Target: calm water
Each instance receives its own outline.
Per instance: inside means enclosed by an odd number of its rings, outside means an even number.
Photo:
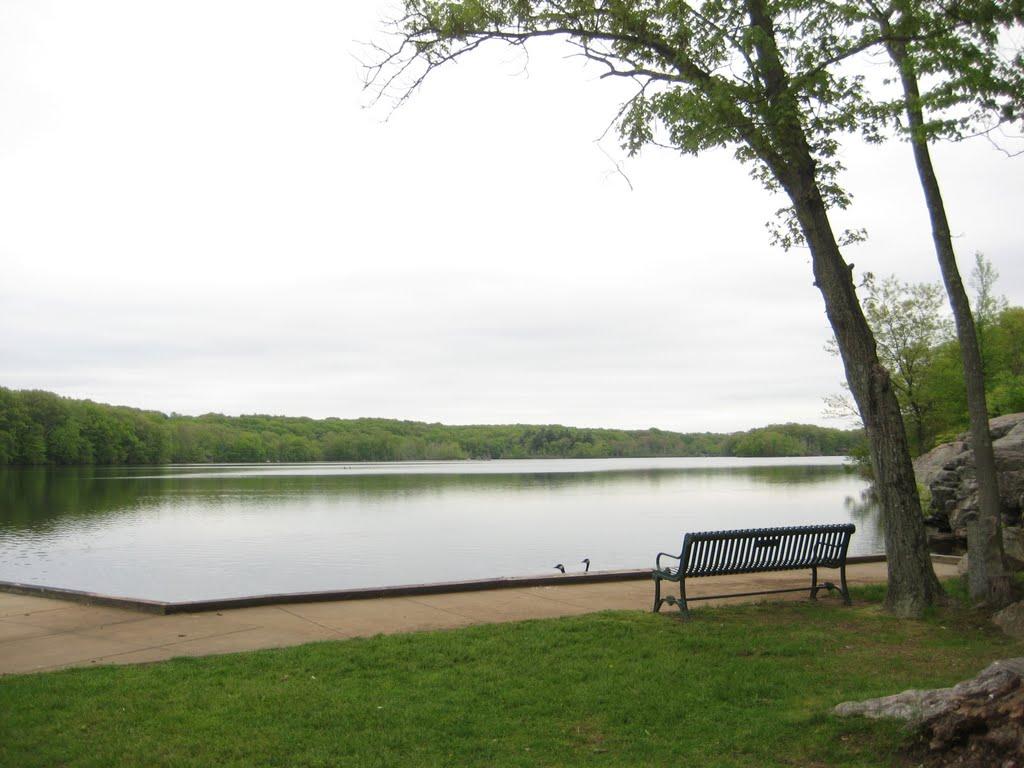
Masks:
[[[153,467],[0,470],[0,579],[162,600],[175,600],[414,583],[529,574],[553,574],[554,563],[565,563],[569,571],[582,570],[581,559],[590,557],[594,570],[649,567],[658,550],[678,551],[684,531],[849,521],[857,523],[851,554],[876,553],[883,549],[876,513],[856,503],[866,484],[831,458],[802,459],[649,459],[549,460],[374,464],[220,465]]]

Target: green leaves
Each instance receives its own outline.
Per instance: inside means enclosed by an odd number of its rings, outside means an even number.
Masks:
[[[831,203],[846,204],[835,183],[839,167],[829,161],[838,151],[834,133],[856,128],[852,104],[861,102],[863,83],[858,77],[835,75],[827,62],[857,41],[847,7],[804,0],[772,3],[773,25],[766,29],[748,19],[752,3],[729,0],[570,1],[468,0],[461,2],[406,1],[403,14],[395,23],[399,36],[399,46],[378,65],[369,69],[369,83],[384,92],[397,88],[400,100],[435,68],[491,42],[519,45],[537,37],[561,36],[607,70],[605,75],[633,79],[638,91],[620,110],[618,129],[624,148],[635,154],[651,144],[666,144],[688,155],[716,147],[732,147],[744,162],[765,163],[777,169],[786,163],[788,131],[806,131],[820,182],[831,186],[826,196]],[[790,74],[769,77],[762,51],[771,48]]]
[[[874,11],[870,16],[903,74],[927,85],[920,93],[909,97],[911,107],[922,111],[929,116],[922,127],[915,129],[917,138],[924,140],[953,139],[988,131],[1002,123],[1020,120],[1024,112],[1024,74],[1020,48],[1014,51],[1003,32],[1021,21],[1013,12],[1009,3],[995,3],[990,0],[962,0],[952,6],[940,0],[896,0],[886,14]],[[897,120],[905,105],[900,99],[892,102],[878,102],[864,117],[906,130]]]

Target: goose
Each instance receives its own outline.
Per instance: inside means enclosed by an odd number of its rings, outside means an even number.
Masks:
[[[565,568],[563,564],[559,563],[554,566],[554,568],[558,570],[562,573],[564,574],[565,572]]]
[[[584,558],[581,562],[586,565],[585,566],[585,572],[589,572],[590,564],[590,559],[588,558]]]

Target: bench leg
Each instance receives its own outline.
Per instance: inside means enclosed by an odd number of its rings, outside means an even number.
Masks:
[[[684,616],[688,615],[688,608],[685,587],[685,578],[680,578],[679,585],[680,583],[680,597],[678,605],[680,611]]]
[[[840,568],[841,583],[841,591],[844,602],[847,606],[852,604],[848,587],[846,576],[846,565],[844,560]]]
[[[660,612],[662,601],[660,596],[661,580],[655,576],[653,580],[654,582],[654,599],[653,612],[656,613]]]
[[[820,588],[822,588],[818,586],[818,574],[816,566],[812,566],[812,582],[810,590],[810,600],[816,600],[817,593]]]

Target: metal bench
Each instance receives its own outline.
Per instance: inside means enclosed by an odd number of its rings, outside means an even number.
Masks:
[[[657,555],[652,575],[655,587],[653,612],[659,612],[663,603],[677,604],[681,612],[687,613],[689,601],[802,591],[807,587],[690,597],[686,596],[686,579],[701,577],[803,569],[811,569],[810,599],[815,599],[820,589],[837,589],[832,582],[818,583],[818,568],[838,568],[840,572],[840,592],[846,604],[851,604],[846,578],[846,561],[850,537],[855,531],[854,524],[838,524],[687,533],[684,537],[681,553],[677,556],[662,552]],[[679,582],[681,595],[678,600],[673,596],[661,597],[661,581]],[[679,562],[676,567],[662,566],[662,557]]]

